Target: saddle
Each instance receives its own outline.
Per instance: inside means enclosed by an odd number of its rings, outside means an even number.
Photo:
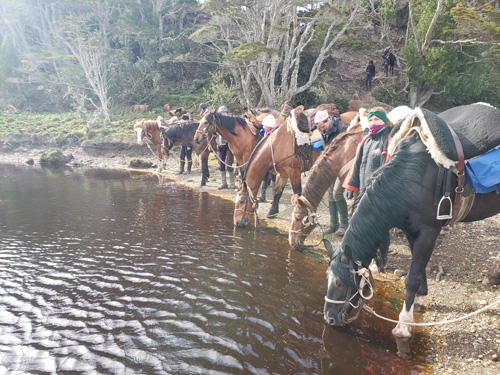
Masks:
[[[390,154],[394,153],[398,144],[404,137],[412,132],[417,132],[433,158],[440,167],[435,194],[435,205],[438,199],[437,220],[451,219],[452,223],[463,219],[471,208],[475,197],[475,191],[471,189],[465,174],[465,159],[470,159],[486,153],[500,144],[500,111],[484,102],[453,108],[442,113],[439,116],[428,110],[417,108],[403,121],[394,127],[392,133],[393,137],[389,149]],[[450,197],[449,184],[452,170],[457,174],[458,180],[454,203],[459,208],[453,212],[453,204]],[[448,201],[450,206],[450,212],[446,214],[440,214],[440,207],[443,201]],[[444,172],[447,168],[448,174]]]
[[[322,139],[320,131],[314,124],[309,116],[306,115],[303,110],[303,105],[291,110],[287,120],[287,132],[292,135],[294,140],[294,154],[296,155],[300,154],[304,163],[304,169],[307,170],[312,167],[312,153],[313,149],[312,144],[317,141]],[[299,151],[298,147],[302,147]]]

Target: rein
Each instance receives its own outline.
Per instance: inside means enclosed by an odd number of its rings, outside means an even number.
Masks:
[[[214,150],[209,141],[207,147],[208,148],[213,152],[220,163],[227,167],[233,168],[234,169],[238,169],[243,168],[248,164],[249,160],[247,160],[244,164],[235,166],[229,165],[223,160],[219,157],[218,152]],[[215,118],[214,117],[214,122],[209,122],[209,126],[204,130],[196,130],[196,132],[199,132],[203,134],[203,138],[208,138],[209,134],[209,133],[208,129],[212,126],[214,126],[214,132],[215,134],[217,130],[217,126],[215,122]],[[214,134],[211,136],[213,137],[216,135]]]
[[[353,276],[355,283],[355,276],[358,275],[360,279],[356,292],[350,297],[346,297],[346,300],[342,301],[336,300],[331,299],[326,296],[324,298],[326,302],[333,304],[342,304],[343,308],[339,312],[338,317],[341,322],[345,323],[349,323],[357,319],[361,310],[365,306],[365,302],[373,297],[373,288],[370,279],[370,271],[365,267],[355,270],[352,267],[348,266],[348,270]],[[349,318],[345,310],[350,306],[357,310],[355,314]],[[363,288],[368,285],[370,291],[368,295],[364,295]],[[356,305],[353,304],[352,301],[359,294],[360,299]],[[353,289],[350,285],[347,295],[348,296]],[[361,265],[357,261],[356,264]]]

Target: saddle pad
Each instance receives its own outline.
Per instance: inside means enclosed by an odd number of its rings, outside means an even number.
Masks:
[[[395,126],[392,131],[393,138],[389,147],[390,154],[394,153],[398,143],[405,137],[412,128],[420,128],[421,138],[434,160],[448,169],[454,167],[458,157],[453,138],[448,126],[454,130],[462,144],[465,159],[470,159],[485,153],[500,145],[500,111],[494,107],[485,103],[476,103],[470,105],[454,107],[438,115],[426,109],[417,108],[400,123]]]
[[[466,175],[468,178],[470,186],[478,193],[485,194],[495,190],[500,191],[500,148],[498,148],[488,152],[485,154],[467,161],[466,166]]]

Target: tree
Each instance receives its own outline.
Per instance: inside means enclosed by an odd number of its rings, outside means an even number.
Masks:
[[[293,96],[310,88],[319,76],[322,64],[328,53],[354,20],[360,6],[360,0],[351,1],[311,2],[290,1],[280,0],[272,2],[261,0],[245,1],[209,0],[203,5],[203,9],[211,14],[210,22],[192,34],[190,38],[212,52],[224,56],[220,66],[231,71],[241,105],[248,108],[264,105],[270,107],[289,101]],[[317,55],[305,82],[299,82],[299,72],[302,66],[301,59],[306,47],[318,38],[320,46]],[[321,28],[322,34],[316,31]]]
[[[498,84],[495,89],[488,81],[498,82],[498,62],[493,61],[495,51],[498,47],[498,21],[495,29],[490,22],[485,22],[484,17],[480,23],[478,17],[469,17],[473,13],[478,12],[479,1],[472,1],[473,6],[464,7],[462,3],[451,0],[409,0],[409,8],[408,39],[403,50],[406,70],[408,91],[410,106],[421,106],[428,102],[432,96],[445,93],[455,99],[453,104],[471,101],[473,97],[496,97],[491,93],[498,92]],[[498,19],[497,12],[491,12],[489,17]],[[470,23],[470,19],[476,19],[476,23]],[[485,89],[494,91],[487,94]],[[487,39],[484,35],[491,35]]]

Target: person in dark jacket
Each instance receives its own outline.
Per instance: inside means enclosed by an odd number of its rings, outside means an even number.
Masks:
[[[176,174],[189,174],[191,173],[192,163],[192,148],[186,143],[181,143],[180,159],[179,164],[180,165],[179,170]],[[185,122],[189,121],[189,115],[185,114],[184,113],[181,117],[181,122]],[[187,168],[185,172],[184,169],[185,166],[187,160]]]
[[[350,171],[350,175],[344,187],[351,192],[358,192],[366,187],[368,182],[373,174],[378,168],[389,160],[388,147],[391,137],[392,124],[388,118],[385,110],[381,107],[374,107],[368,111],[368,122],[369,126],[368,131],[358,146],[354,163]],[[386,267],[387,255],[390,243],[390,237],[388,232],[382,238],[375,258],[375,262],[378,270],[371,266],[372,272],[382,271]],[[352,193],[347,195],[352,198]]]
[[[347,203],[344,196],[344,189],[341,181],[338,177],[328,190],[328,195],[330,218],[330,223],[329,228],[324,231],[324,234],[334,233],[341,236],[344,234],[348,225],[348,210]],[[316,113],[314,121],[321,133],[323,140],[324,148],[339,134],[347,130],[347,126],[343,123],[339,119],[329,115],[327,111],[323,110]]]
[[[372,81],[375,76],[376,71],[375,70],[375,66],[373,60],[370,60],[365,70],[366,71],[365,86],[367,90],[371,90],[372,85]]]

